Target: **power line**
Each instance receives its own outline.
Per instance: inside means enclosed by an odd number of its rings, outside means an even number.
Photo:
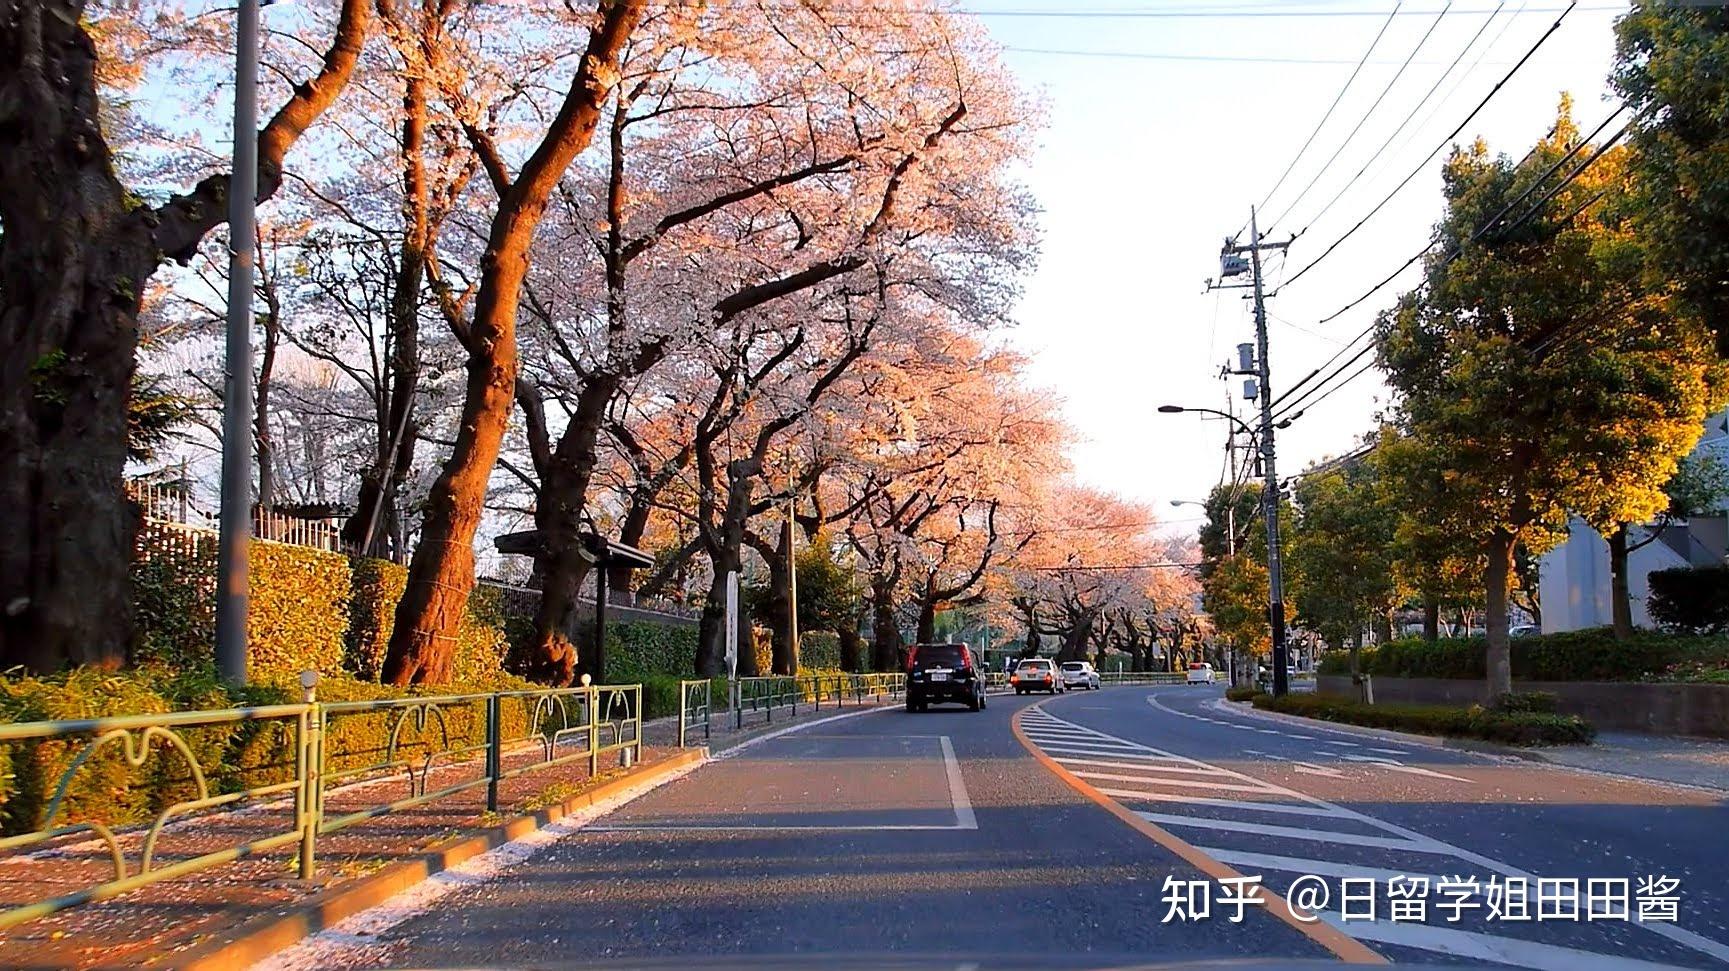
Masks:
[[[1258,208],[1264,209],[1318,136],[1356,79],[1392,23],[1402,4],[1400,0],[1380,29],[1318,123],[1264,198]]]
[[[1308,220],[1308,224],[1312,225],[1320,221],[1325,215],[1360,179],[1405,129],[1479,40],[1505,7],[1507,0],[1503,0],[1498,7],[1485,19],[1471,38],[1458,54],[1396,127],[1350,179],[1317,213]]]
[[[1459,124],[1432,149],[1402,181],[1353,226],[1289,279],[1285,285],[1294,283],[1330,255],[1380,211],[1419,174],[1424,170],[1437,154],[1455,138],[1558,30],[1566,18],[1577,6],[1577,0],[1573,1],[1545,32]]]
[[[1497,226],[1503,218],[1573,157],[1625,109],[1624,104],[1602,121],[1586,139],[1579,142],[1541,174],[1521,193],[1482,223],[1470,236],[1456,244],[1443,260],[1449,263],[1462,254],[1464,246],[1476,242]],[[1517,230],[1545,208],[1560,192],[1577,179],[1626,135],[1631,126],[1630,122],[1601,144],[1590,156],[1573,169],[1501,232],[1503,237]],[[1326,385],[1376,345],[1370,343],[1298,398],[1281,407],[1278,415],[1287,414]],[[1558,222],[1558,226],[1564,227],[1608,192],[1605,188],[1591,197]],[[1372,360],[1309,403],[1310,407],[1357,378],[1372,365]],[[1343,349],[1275,401],[1276,406],[1298,388],[1311,380],[1344,353]],[[1420,251],[1390,276],[1371,289],[1372,293],[1437,245],[1436,240]],[[1532,349],[1538,354],[1566,331],[1564,326]],[[1352,340],[1352,345],[1373,330],[1373,322]],[[1367,293],[1346,307],[1354,305],[1367,297]]]
[[[1308,58],[1275,56],[1184,54],[1157,52],[1037,48],[1008,46],[1001,49],[1007,52],[1025,54],[1171,62],[1230,63],[1325,66],[1339,66],[1362,63],[1348,59]],[[1371,64],[1381,65],[1396,63],[1391,61],[1372,61]]]
[[[1271,221],[1266,232],[1272,232],[1283,218],[1295,209],[1326,173],[1380,106],[1441,23],[1451,5],[1450,0],[1447,5],[1440,11],[1401,65],[1326,162],[1298,195],[1285,209],[1285,213]]]
[[[1623,104],[1601,122],[1586,139],[1581,141],[1528,186],[1526,190],[1479,227],[1468,239],[1462,242],[1446,257],[1449,261],[1457,256],[1463,243],[1476,242],[1517,204],[1527,198],[1532,191],[1586,145],[1626,108]],[[1324,325],[1356,307],[1390,283],[1439,244],[1440,240],[1433,240],[1389,274],[1360,295],[1318,322]],[[1587,166],[1606,150],[1606,146],[1562,182],[1551,194],[1572,181]],[[1521,225],[1537,210],[1533,207],[1524,214],[1516,225]],[[1608,144],[1612,145],[1628,131],[1625,126]],[[1537,149],[1533,147],[1519,164],[1523,165]],[[1555,133],[1553,127],[1545,138]]]

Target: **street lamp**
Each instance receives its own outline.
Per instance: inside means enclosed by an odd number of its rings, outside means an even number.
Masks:
[[[1234,511],[1234,503],[1226,503],[1227,525],[1227,539],[1228,555],[1235,556],[1234,542],[1235,538]],[[1204,509],[1208,507],[1205,502],[1190,500],[1171,500],[1172,507],[1179,507],[1185,505],[1199,506]]]
[[[1176,414],[1189,412],[1214,415],[1232,421],[1238,430],[1253,439],[1257,435],[1256,431],[1232,414],[1215,409],[1167,404],[1158,407],[1159,413]],[[1287,428],[1304,413],[1300,411],[1274,424],[1274,428],[1283,429]]]

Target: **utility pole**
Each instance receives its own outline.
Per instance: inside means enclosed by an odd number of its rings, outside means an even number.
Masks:
[[[245,685],[247,680],[248,550],[252,530],[250,522],[252,388],[251,339],[253,320],[254,221],[257,190],[257,90],[260,0],[238,0],[236,65],[232,170],[229,187],[229,269],[215,629],[217,669],[224,680],[233,685]]]
[[[1237,254],[1248,253],[1256,334],[1256,358],[1254,370],[1258,383],[1257,395],[1260,407],[1259,450],[1263,477],[1262,510],[1267,536],[1267,562],[1269,589],[1268,617],[1271,629],[1273,661],[1273,695],[1282,696],[1288,692],[1289,662],[1285,625],[1279,533],[1279,489],[1275,463],[1274,424],[1272,418],[1268,337],[1261,255],[1262,250],[1283,250],[1290,242],[1268,243],[1260,239],[1256,212],[1252,206],[1249,224],[1249,241],[1245,246],[1228,241],[1221,254],[1226,263]]]
[[[796,673],[799,660],[799,637],[797,613],[796,538],[795,508],[796,494],[792,474],[789,468],[788,477],[788,496],[786,512],[788,592],[788,620],[789,642],[792,666],[792,673]]]

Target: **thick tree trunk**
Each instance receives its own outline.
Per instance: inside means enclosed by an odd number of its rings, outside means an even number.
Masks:
[[[936,602],[927,596],[920,601],[916,638],[916,643],[923,644],[934,643],[936,637],[935,628]]]
[[[580,394],[569,424],[543,470],[535,517],[542,547],[536,563],[542,594],[535,616],[534,639],[528,662],[529,677],[555,685],[569,685],[576,674],[577,655],[568,638],[581,589],[592,564],[584,553],[582,515],[590,481],[598,460],[595,447],[607,403],[611,400],[615,381],[592,381]]]
[[[95,55],[77,22],[82,3],[0,2],[0,129],[7,147],[0,154],[0,457],[0,667],[48,673],[69,665],[119,666],[126,662],[133,628],[128,575],[138,514],[122,489],[140,289],[157,267],[151,235],[142,222],[129,218],[126,193],[116,181],[97,121],[98,100],[90,74]],[[39,44],[40,76],[27,83],[20,42]],[[32,96],[38,83],[57,99],[47,104]]]
[[[1628,570],[1628,525],[1621,522],[1609,536],[1608,541],[1610,556],[1612,617],[1615,637],[1619,640],[1630,640],[1634,633],[1631,612]]]
[[[1432,597],[1425,600],[1423,606],[1423,639],[1432,644],[1438,640],[1440,624],[1440,609],[1438,601]]]
[[[1390,611],[1376,613],[1374,620],[1376,639],[1379,644],[1385,644],[1393,640],[1392,616]]]
[[[1514,566],[1513,561],[1516,534],[1503,528],[1496,528],[1492,534],[1487,547],[1486,590],[1487,675],[1486,696],[1491,703],[1511,690],[1510,651],[1508,609],[1509,590]]]
[[[620,525],[619,541],[626,545],[639,547],[646,532],[652,508],[649,501],[637,501],[633,496],[633,501]],[[610,570],[609,587],[613,594],[621,598],[628,598],[631,594],[631,579],[634,571],[622,568]]]
[[[849,673],[859,673],[863,668],[862,641],[855,618],[841,624],[836,633],[839,640],[840,662],[842,670]]]
[[[875,671],[895,671],[901,667],[900,657],[902,642],[895,615],[893,583],[885,583],[879,580],[873,580],[871,602],[873,618],[872,666]]]
[[[513,184],[503,189],[481,262],[481,279],[466,339],[468,376],[457,439],[427,499],[420,543],[411,562],[406,589],[399,602],[383,668],[384,680],[398,685],[449,680],[456,633],[474,580],[473,540],[514,397],[518,365],[515,328],[520,291],[528,269],[530,248],[550,194],[577,155],[589,145],[611,87],[610,80],[620,49],[640,18],[646,0],[618,0],[601,6],[601,22],[591,31],[588,46],[557,117]],[[536,622],[540,630],[547,610],[544,604]],[[552,658],[536,658],[544,671]]]
[[[205,235],[226,217],[228,176],[210,175],[191,192],[152,210],[119,184],[101,123],[102,101],[95,82],[96,54],[82,0],[0,0],[0,226],[0,532],[0,666],[47,672],[78,663],[116,667],[126,661],[133,630],[128,575],[139,514],[123,491],[129,406],[142,290],[164,256],[188,261]],[[362,48],[372,5],[366,0],[344,0],[335,38],[317,75],[295,85],[294,93],[259,134],[259,199],[269,198],[279,185],[286,152],[343,88]]]

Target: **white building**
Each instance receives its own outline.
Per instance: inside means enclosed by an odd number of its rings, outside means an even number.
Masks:
[[[1539,598],[1543,633],[1607,626],[1612,623],[1611,582],[1608,543],[1593,529],[1575,517],[1570,524],[1568,539],[1545,555],[1539,562]],[[1644,544],[1629,553],[1628,580],[1632,620],[1635,626],[1653,626],[1646,609],[1647,577],[1652,571],[1677,567],[1723,565],[1729,552],[1729,497],[1721,498],[1709,514],[1669,523],[1649,542],[1657,525],[1629,529],[1630,545]],[[1710,417],[1693,455],[1710,455],[1729,468],[1729,410]]]

